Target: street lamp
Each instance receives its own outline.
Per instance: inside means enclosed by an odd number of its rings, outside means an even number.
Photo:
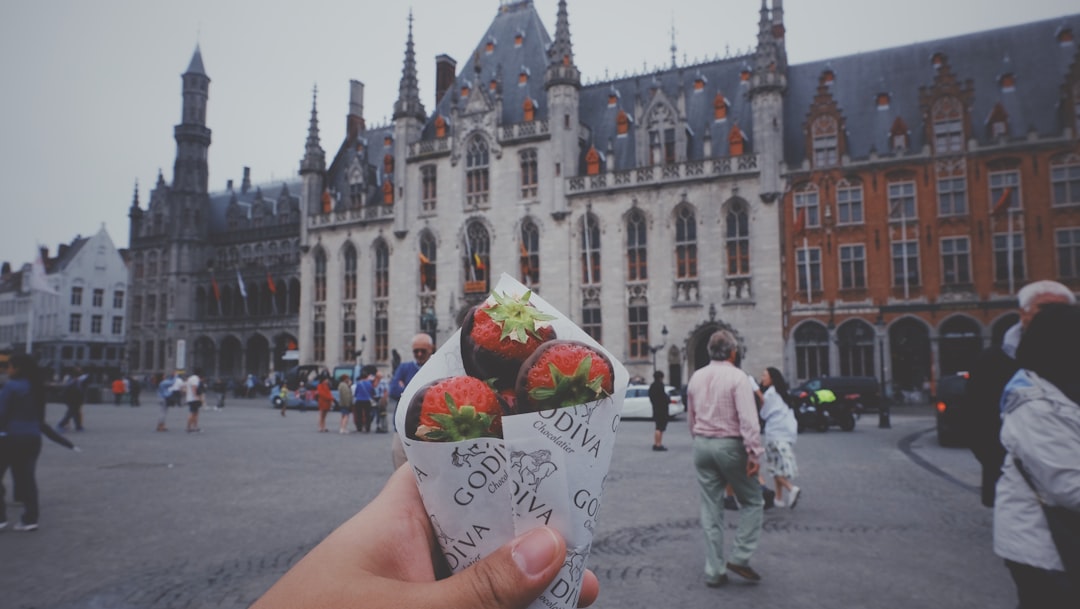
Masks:
[[[668,335],[668,330],[664,324],[661,331],[662,339],[662,343],[657,346],[650,346],[649,349],[652,355],[654,374],[657,370],[656,357],[657,353],[661,350],[666,346],[666,339]]]
[[[358,369],[362,367],[362,355],[365,347],[366,341],[366,335],[362,335],[360,339],[360,349],[356,351],[357,367]]]

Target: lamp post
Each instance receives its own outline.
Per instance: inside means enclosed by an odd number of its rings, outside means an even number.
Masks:
[[[884,429],[891,428],[889,405],[885,390],[886,386],[885,369],[885,355],[884,348],[886,325],[883,316],[879,315],[876,323],[877,327],[881,392],[879,398],[879,418],[878,427]]]
[[[666,345],[666,339],[668,335],[668,330],[664,324],[661,331],[662,339],[662,343],[657,346],[650,346],[649,349],[652,355],[654,374],[657,369],[656,360],[656,356],[659,351],[663,349]]]
[[[357,372],[362,366],[362,357],[366,342],[366,335],[362,335],[360,339],[360,349],[356,351],[357,367]]]

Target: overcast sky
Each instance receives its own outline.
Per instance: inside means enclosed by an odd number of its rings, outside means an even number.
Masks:
[[[295,177],[303,152],[314,85],[319,89],[318,106],[323,147],[332,155],[344,135],[349,78],[365,82],[365,117],[370,127],[381,123],[391,114],[401,73],[409,7],[414,11],[414,34],[422,99],[429,112],[433,106],[434,56],[445,52],[465,64],[500,6],[500,0],[415,0],[411,3],[362,0],[188,0],[182,3],[153,0],[12,0],[0,8],[0,79],[6,92],[0,100],[0,210],[4,214],[0,261],[29,262],[37,243],[55,252],[58,244],[97,231],[103,222],[117,247],[128,247],[128,212],[136,179],[144,208],[160,168],[170,184],[175,153],[173,130],[181,115],[181,75],[199,43],[210,82],[207,121],[213,135],[209,155],[209,188],[222,191],[228,179],[240,180],[243,166],[250,166],[255,184]],[[758,0],[667,0],[661,12],[641,10],[644,4],[610,0],[569,0],[568,7],[576,62],[587,82],[670,65],[673,26],[679,62],[745,51],[755,43]],[[789,62],[793,64],[1064,15],[1077,10],[1075,0],[787,0],[785,10]],[[534,0],[549,33],[553,31],[558,0]]]

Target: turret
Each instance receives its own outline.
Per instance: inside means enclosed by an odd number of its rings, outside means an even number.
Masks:
[[[174,166],[173,189],[177,192],[193,194],[208,194],[208,172],[207,165],[208,149],[211,142],[211,131],[206,126],[206,113],[210,78],[206,75],[200,50],[197,45],[186,72],[182,76],[183,87],[182,122],[174,128],[174,138],[177,144],[177,153]]]
[[[134,242],[135,238],[141,233],[141,225],[143,217],[143,212],[140,206],[139,197],[138,180],[135,181],[133,199],[129,211],[129,244]]]
[[[579,138],[579,92],[581,87],[580,72],[574,63],[566,0],[559,0],[556,27],[554,38],[549,48],[548,66],[545,75],[545,87],[548,98],[549,118],[553,143],[553,158],[556,175],[552,213],[558,217],[565,215],[567,208],[564,178],[577,175],[580,149]]]
[[[749,94],[752,106],[753,122],[754,153],[765,162],[760,163],[760,198],[766,202],[772,202],[779,197],[783,189],[780,178],[783,155],[783,96],[786,90],[786,73],[787,67],[784,34],[782,0],[773,0],[774,5],[772,11],[768,9],[766,0],[762,0],[759,23],[758,42],[753,63]]]
[[[402,76],[399,85],[399,96],[394,106],[393,123],[393,156],[400,161],[394,164],[392,179],[392,201],[395,206],[395,234],[402,236],[407,233],[410,214],[407,179],[405,179],[406,167],[404,160],[407,156],[409,144],[418,140],[426,117],[426,112],[420,99],[418,85],[412,28],[413,16],[410,9],[408,20],[408,31]]]

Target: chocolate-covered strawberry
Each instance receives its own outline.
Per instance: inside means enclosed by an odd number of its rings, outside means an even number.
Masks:
[[[496,389],[512,388],[522,363],[527,358],[543,343],[555,338],[555,331],[547,322],[554,320],[555,316],[544,313],[530,303],[531,290],[519,297],[493,291],[488,300],[470,310],[463,323],[461,334],[461,347],[463,364],[467,374],[490,381]]]
[[[614,374],[612,364],[602,352],[584,343],[566,340],[554,340],[543,344],[522,366],[517,378],[515,412],[523,413],[577,405],[594,401],[611,395],[614,390]]]
[[[436,442],[453,442],[485,437],[501,437],[501,418],[504,409],[491,387],[481,380],[466,375],[442,379],[429,384],[415,393],[406,412],[406,435],[413,439]]]

